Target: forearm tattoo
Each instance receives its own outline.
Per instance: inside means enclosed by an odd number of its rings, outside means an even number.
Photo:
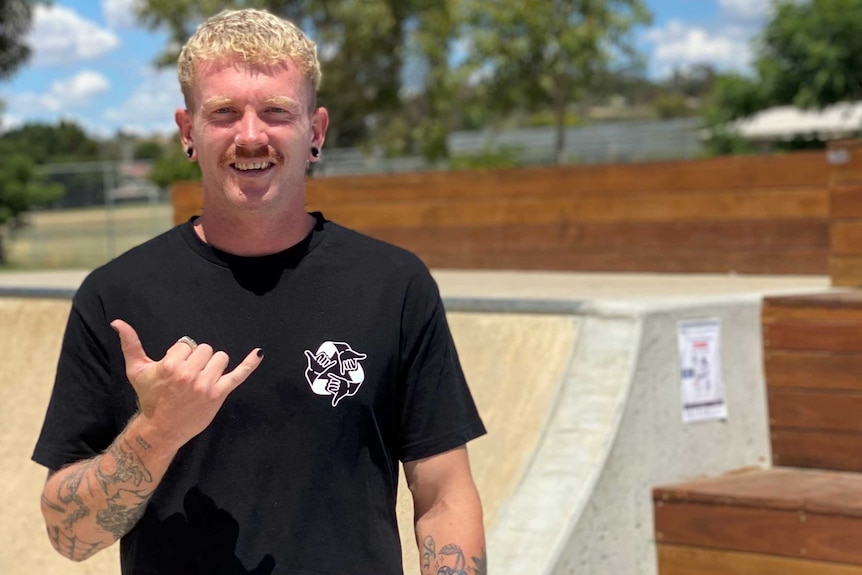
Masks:
[[[102,528],[110,533],[117,539],[125,535],[138,521],[142,517],[149,499],[149,495],[143,495],[137,491],[121,490],[107,500],[108,508],[97,512],[96,517],[96,523]],[[131,500],[132,504],[122,504],[123,501],[127,502]]]
[[[64,514],[58,525],[49,526],[48,533],[55,548],[65,556],[76,559],[85,559],[111,542],[84,542],[79,539],[73,527],[83,518],[90,516],[93,496],[101,492],[108,506],[95,511],[95,524],[116,539],[126,534],[142,516],[154,490],[153,476],[126,438],[121,438],[107,449],[103,455],[69,472],[60,482],[54,498],[43,495],[43,504],[53,511]],[[151,447],[142,437],[137,437],[134,442],[141,450],[147,450]]]
[[[472,565],[468,566],[465,556],[461,547],[450,543],[437,550],[433,537],[427,536],[423,539],[422,568],[422,575],[487,575],[487,558],[484,548],[480,557],[471,557]]]
[[[112,473],[107,473],[102,469],[107,465],[97,465],[95,470],[97,478],[102,487],[103,492],[107,495],[111,485],[132,483],[137,487],[143,482],[152,483],[152,475],[137,455],[130,447],[125,439],[112,445],[105,454],[105,459],[112,458],[115,469]],[[111,461],[104,461],[105,464],[110,465]]]
[[[89,558],[104,545],[100,543],[90,543],[82,541],[75,536],[68,536],[57,526],[48,527],[48,535],[51,540],[53,545],[63,556],[76,560],[83,560]]]
[[[60,484],[57,491],[57,501],[66,507],[61,509],[65,516],[62,522],[66,528],[70,528],[82,518],[89,516],[90,510],[88,506],[82,498],[79,492],[81,485],[85,478],[86,467],[81,467],[68,475]],[[54,508],[60,508],[59,504]],[[91,494],[93,490],[89,490]]]

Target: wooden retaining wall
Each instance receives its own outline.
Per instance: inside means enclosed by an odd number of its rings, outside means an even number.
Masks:
[[[829,274],[830,166],[823,151],[777,155],[601,166],[577,166],[400,174],[309,179],[307,197],[308,210],[320,210],[331,220],[414,251],[431,267],[442,268],[699,273],[793,274]],[[174,195],[176,221],[184,221],[201,209],[200,186],[178,186]]]
[[[763,349],[773,468],[739,470],[715,477],[694,479],[680,484],[656,487],[653,492],[659,575],[746,575],[862,575],[862,547],[858,544],[862,531],[862,429],[858,415],[862,402],[862,289],[766,297],[762,309]]]

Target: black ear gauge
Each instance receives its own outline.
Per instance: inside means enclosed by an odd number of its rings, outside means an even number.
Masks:
[[[319,158],[320,156],[320,150],[318,147],[314,146],[312,147],[311,148],[311,153],[314,158]]]
[[[192,146],[190,146],[186,148],[186,154],[189,159],[191,159],[193,155],[194,151]]]

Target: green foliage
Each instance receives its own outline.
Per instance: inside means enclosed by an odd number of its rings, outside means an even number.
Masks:
[[[686,69],[677,69],[666,79],[655,85],[655,93],[650,99],[650,105],[656,116],[661,119],[688,117],[700,114],[704,105],[704,101],[708,99],[721,77],[711,65],[702,64]]]
[[[561,0],[538,2],[534,0],[143,0],[138,6],[139,19],[147,26],[169,30],[171,44],[159,63],[174,66],[177,47],[183,44],[199,22],[225,8],[261,7],[299,23],[319,43],[323,74],[318,101],[330,111],[329,147],[359,146],[392,155],[423,154],[431,163],[448,158],[447,135],[451,130],[482,128],[510,117],[513,113],[528,114],[550,110],[550,125],[571,126],[574,103],[582,103],[595,91],[597,81],[624,69],[635,70],[641,59],[635,47],[634,28],[651,20],[643,0]],[[561,158],[563,130],[558,130],[558,146]]]
[[[91,162],[100,160],[100,143],[88,136],[80,126],[70,121],[61,121],[56,124],[27,124],[4,133],[2,139],[4,148],[26,156],[34,164],[39,165],[51,163]],[[102,175],[97,173],[72,173],[51,176],[52,181],[66,191],[60,201],[61,205],[86,205],[102,201],[104,183]]]
[[[29,158],[20,154],[0,155],[0,224],[6,224],[16,219],[35,206],[48,204],[62,197],[63,190],[61,186],[47,182],[45,178],[39,174],[35,165]]]
[[[30,28],[32,20],[32,12],[34,5],[41,2],[34,0],[0,0],[0,79],[11,77],[20,66],[26,62],[31,53],[30,47],[25,43],[25,37]]]
[[[439,148],[441,130],[435,123],[445,127],[451,104],[451,84],[448,79],[449,39],[454,35],[454,23],[450,14],[451,0],[145,0],[137,7],[140,20],[151,28],[166,28],[171,36],[170,48],[158,59],[160,65],[175,65],[178,46],[184,44],[198,22],[226,8],[263,8],[292,20],[308,31],[318,44],[323,70],[323,79],[319,93],[319,103],[327,107],[331,120],[327,139],[328,145],[342,147],[378,144],[385,148],[413,151],[415,147],[427,148],[433,156]],[[422,117],[410,119],[413,125],[424,124],[420,130],[402,133],[407,139],[405,145],[393,145],[380,137],[405,111],[401,92],[404,63],[408,55],[425,69],[423,97],[427,99]]]
[[[755,68],[771,103],[791,104],[804,108],[819,108],[841,101],[862,99],[862,0],[810,0],[803,2],[791,0],[776,0],[774,15],[756,42],[757,53]]]
[[[99,159],[99,143],[87,135],[82,128],[73,122],[64,120],[55,125],[32,123],[3,133],[3,141],[11,145],[13,149],[25,152],[37,164],[79,161],[94,161]]]
[[[712,135],[707,145],[713,153],[735,153],[752,151],[753,147],[734,134],[731,122],[772,106],[793,105],[802,108],[822,108],[838,102],[862,99],[862,0],[776,0],[772,17],[755,41],[754,75],[750,77],[733,74],[721,77],[716,83],[705,113],[706,125]],[[795,149],[823,145],[802,140],[774,144],[779,149]]]
[[[165,146],[157,140],[150,139],[138,141],[135,145],[132,154],[133,159],[138,160],[157,160],[165,154]]]
[[[60,198],[64,192],[62,186],[50,183],[38,173],[36,165],[26,156],[18,153],[4,142],[0,149],[0,265],[6,261],[3,239],[25,224],[24,215],[35,206],[48,204]]]
[[[733,122],[741,118],[751,115],[768,106],[768,97],[764,92],[762,84],[751,78],[737,74],[729,74],[718,78],[704,111],[704,117],[709,137],[705,143],[710,154],[719,155],[749,153],[754,151],[755,147],[736,133],[733,128]]]
[[[154,162],[150,175],[150,180],[159,186],[164,188],[169,187],[174,181],[197,181],[201,179],[201,172],[198,164],[189,160],[181,148],[177,145],[172,145],[168,151]]]
[[[477,154],[466,154],[453,156],[451,160],[451,168],[455,170],[470,169],[487,169],[517,167],[521,164],[519,160],[520,154],[520,149],[511,147],[501,147],[503,148],[492,149],[488,148]]]
[[[475,77],[483,77],[490,87],[486,104],[501,116],[518,109],[535,110],[548,106],[554,113],[559,136],[556,143],[558,162],[563,158],[564,146],[562,126],[570,103],[584,99],[597,76],[626,61],[631,62],[638,59],[632,32],[636,26],[648,23],[651,18],[642,0],[601,0],[586,2],[579,0],[561,0],[553,2],[536,2],[532,0],[464,0],[464,14],[472,42],[467,64]]]
[[[688,98],[679,93],[665,92],[656,97],[652,102],[652,106],[658,118],[663,119],[670,119],[690,116],[693,115],[694,111],[688,102]]]
[[[523,125],[527,127],[544,127],[556,125],[557,119],[550,110],[544,109],[530,113],[523,119]],[[564,120],[564,127],[571,128],[578,126],[582,123],[580,117],[575,113],[570,111],[566,113]]]

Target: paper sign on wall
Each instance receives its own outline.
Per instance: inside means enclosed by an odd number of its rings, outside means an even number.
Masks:
[[[720,356],[720,321],[717,317],[712,319],[686,320],[678,322],[678,345],[681,381],[682,417],[684,423],[704,420],[725,419],[727,414]]]

